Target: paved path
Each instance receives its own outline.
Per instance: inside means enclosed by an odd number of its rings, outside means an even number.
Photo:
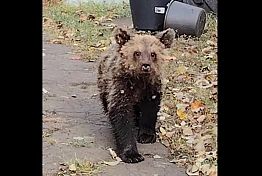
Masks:
[[[52,175],[58,171],[59,163],[67,162],[74,159],[87,159],[93,162],[98,162],[103,160],[112,161],[111,157],[107,149],[109,147],[114,147],[109,122],[102,112],[101,106],[97,95],[96,76],[96,63],[86,63],[80,60],[73,60],[72,50],[68,47],[62,45],[52,44],[47,44],[46,39],[44,35],[43,46],[43,88],[49,92],[43,95],[43,131],[46,137],[43,140],[43,175],[46,176]],[[131,164],[121,163],[115,166],[105,166],[99,175],[104,176],[170,176],[186,176],[184,169],[178,167],[167,159],[169,155],[167,149],[160,143],[154,144],[138,144],[138,149],[145,157],[145,161],[137,164]],[[92,140],[94,142],[83,147],[77,147],[73,139],[75,137],[84,137],[85,136]],[[160,159],[153,159],[154,154],[163,157]]]

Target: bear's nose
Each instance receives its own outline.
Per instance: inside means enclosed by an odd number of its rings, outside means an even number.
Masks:
[[[142,67],[142,71],[149,72],[150,70],[150,65],[148,64],[143,64]]]

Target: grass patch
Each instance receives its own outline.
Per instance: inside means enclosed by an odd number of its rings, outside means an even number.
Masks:
[[[175,45],[170,51],[172,56],[177,58],[166,65],[165,70],[166,85],[163,91],[164,93],[159,118],[159,124],[160,128],[159,135],[160,141],[169,148],[174,158],[173,161],[179,165],[185,166],[189,175],[193,173],[200,175],[216,175],[217,147],[217,99],[217,18],[211,15],[208,15],[204,34],[199,38],[186,38],[182,36],[175,41]]]
[[[116,3],[106,4],[101,3],[87,2],[88,3],[83,3],[79,6],[69,5],[64,4],[49,6],[44,7],[43,14],[43,22],[44,30],[49,33],[52,39],[51,42],[54,43],[61,43],[70,45],[75,46],[76,51],[85,59],[91,61],[96,59],[106,48],[110,43],[110,39],[113,27],[114,27],[113,20],[118,18],[130,16],[130,11],[129,4],[125,3],[121,3],[117,4]]]
[[[74,159],[66,163],[62,163],[59,165],[61,165],[59,170],[61,170],[55,175],[60,176],[80,176],[93,176],[98,174],[101,169],[102,165],[97,163],[93,163],[89,161],[85,160]]]

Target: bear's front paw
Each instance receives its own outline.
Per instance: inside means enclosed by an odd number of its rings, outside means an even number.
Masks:
[[[138,135],[138,142],[143,144],[150,143],[155,143],[156,141],[156,134],[154,133],[149,133],[151,134],[146,133],[142,133]]]
[[[121,158],[123,162],[128,163],[136,163],[140,162],[144,160],[144,157],[136,151],[132,150],[128,150],[120,154],[120,158]]]

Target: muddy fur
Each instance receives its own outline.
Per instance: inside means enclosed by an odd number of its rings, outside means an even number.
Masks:
[[[114,32],[115,41],[104,55],[98,62],[98,86],[100,93],[100,98],[103,105],[104,111],[109,118],[112,126],[114,136],[116,141],[117,152],[123,162],[132,163],[140,162],[144,160],[143,156],[138,153],[136,142],[143,143],[153,143],[156,141],[155,126],[161,98],[161,70],[162,62],[165,58],[164,49],[170,47],[173,41],[174,36],[174,32],[172,29],[168,29],[153,36],[149,35],[132,35],[125,30],[118,27]],[[138,129],[138,135],[136,135],[136,126]]]

